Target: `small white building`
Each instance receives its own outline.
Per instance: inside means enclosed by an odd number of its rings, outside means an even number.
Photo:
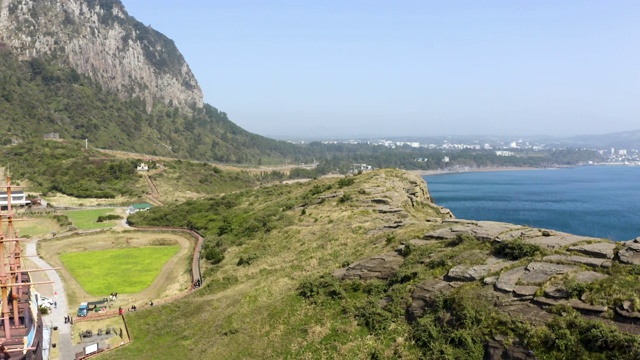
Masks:
[[[141,163],[139,163],[141,164],[137,166],[136,170],[139,171],[148,171],[148,165],[143,162]]]
[[[152,206],[150,203],[136,203],[138,204],[134,204],[128,207],[127,214],[133,214],[139,211],[146,211],[153,207]]]
[[[25,206],[30,204],[31,202],[26,199],[26,194],[22,191],[12,191],[11,196],[11,202],[12,206]],[[0,206],[4,208],[8,205],[8,196],[7,192],[0,192]]]

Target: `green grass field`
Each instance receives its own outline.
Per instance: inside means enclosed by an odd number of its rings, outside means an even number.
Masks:
[[[179,246],[159,246],[95,251],[87,252],[77,252],[61,254],[60,257],[65,267],[84,289],[88,294],[95,296],[105,296],[112,292],[125,293],[134,293],[139,292],[151,285],[165,263],[178,252]]]
[[[107,208],[105,209],[77,210],[64,212],[65,215],[69,217],[72,222],[74,226],[81,230],[88,230],[106,228],[113,226],[117,220],[107,221],[99,223],[97,220],[99,216],[115,213],[113,208]]]

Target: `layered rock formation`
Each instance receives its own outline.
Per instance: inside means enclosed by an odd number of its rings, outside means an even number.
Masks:
[[[0,42],[5,43],[23,60],[46,56],[73,67],[80,73],[89,76],[101,85],[125,98],[139,97],[145,101],[149,111],[156,101],[177,106],[184,111],[204,106],[202,92],[192,72],[172,40],[129,16],[119,0],[2,0],[0,4]]]
[[[586,316],[611,319],[625,331],[640,333],[640,328],[635,325],[640,316],[640,306],[634,305],[634,299],[628,299],[620,306],[613,302],[607,305],[589,303],[586,292],[576,298],[576,289],[587,288],[591,284],[610,280],[609,269],[613,266],[635,265],[639,239],[623,242],[618,246],[612,241],[496,222],[444,219],[439,228],[425,234],[422,239],[410,240],[405,246],[419,247],[430,246],[434,249],[432,256],[449,251],[467,239],[489,244],[517,242],[536,246],[540,251],[534,256],[528,255],[516,260],[506,259],[490,251],[468,250],[459,255],[459,259],[475,259],[476,265],[461,264],[450,266],[444,276],[423,280],[416,285],[407,308],[407,318],[412,321],[421,317],[441,296],[449,294],[466,283],[477,282],[483,285],[477,296],[490,300],[499,309],[510,315],[537,322],[550,320],[553,316],[546,311],[547,307],[561,305],[570,307]],[[343,279],[389,279],[402,268],[402,247],[397,252],[384,254],[361,260],[347,267],[334,272],[334,276]],[[478,253],[485,259],[478,261]],[[423,263],[428,264],[431,259],[425,259]],[[437,247],[439,242],[445,247]]]

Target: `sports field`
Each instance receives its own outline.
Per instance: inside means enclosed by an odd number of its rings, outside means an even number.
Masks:
[[[106,296],[113,292],[124,293],[137,293],[150,286],[168,260],[178,252],[179,245],[171,246],[154,246],[134,248],[114,249],[85,252],[77,252],[61,254],[60,257],[65,267],[90,296]]]
[[[119,292],[118,303],[124,307],[134,304],[140,305],[151,300],[178,294],[191,287],[190,260],[195,240],[187,236],[172,233],[145,231],[109,231],[96,234],[63,238],[51,238],[38,242],[38,253],[54,267],[60,267],[60,273],[65,285],[70,311],[75,311],[80,302],[101,298],[113,292]]]

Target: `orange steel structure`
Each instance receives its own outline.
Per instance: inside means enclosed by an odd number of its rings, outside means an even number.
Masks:
[[[0,340],[5,348],[11,355],[11,359],[42,359],[42,322],[37,304],[38,298],[34,285],[29,276],[29,271],[42,271],[24,269],[22,260],[23,256],[21,242],[27,240],[19,238],[19,233],[14,227],[14,214],[11,205],[11,193],[12,189],[10,177],[7,177],[6,189],[8,202],[7,207],[0,215],[0,295],[1,299],[0,332]]]

